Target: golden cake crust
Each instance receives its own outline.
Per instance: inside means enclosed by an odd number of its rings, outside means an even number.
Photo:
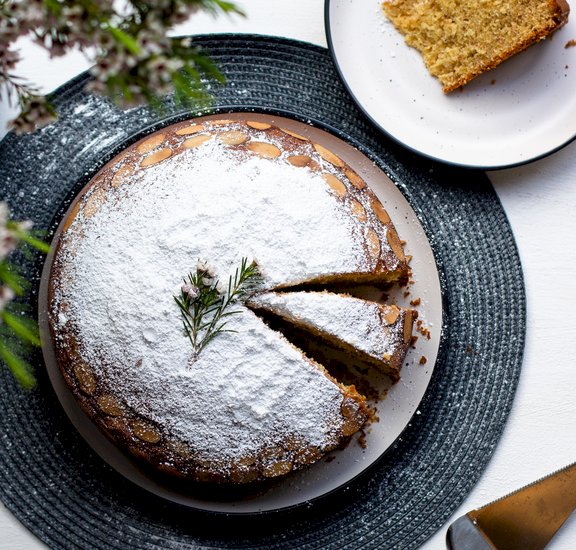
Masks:
[[[233,463],[201,459],[185,442],[174,437],[162,427],[146,419],[143,414],[126,405],[107,386],[106,382],[97,378],[91,368],[82,358],[78,351],[76,338],[68,331],[60,331],[57,336],[60,342],[56,347],[57,361],[65,381],[83,411],[111,441],[129,453],[143,464],[147,464],[160,473],[194,482],[245,484],[272,479],[303,468],[317,461],[327,453],[337,448],[348,438],[362,428],[369,416],[365,398],[359,394],[353,386],[341,386],[342,394],[341,412],[343,421],[338,436],[333,445],[323,449],[305,445],[300,441],[288,436],[277,445],[257,455],[240,457]],[[317,365],[318,369],[330,378],[321,366]]]

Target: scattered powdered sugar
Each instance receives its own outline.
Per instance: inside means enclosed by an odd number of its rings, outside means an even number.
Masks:
[[[284,317],[315,328],[370,355],[381,359],[385,355],[393,355],[399,341],[403,337],[386,325],[381,318],[381,310],[377,303],[346,295],[327,292],[293,292],[287,293],[267,292],[254,297],[251,301],[257,307],[261,307]]]
[[[107,380],[112,391],[142,415],[156,422],[209,458],[249,455],[290,435],[321,448],[333,442],[341,421],[340,408],[342,397],[337,387],[278,333],[271,330],[251,312],[239,304],[240,314],[230,317],[230,332],[219,334],[193,362],[191,345],[184,333],[180,312],[172,296],[179,292],[183,279],[201,259],[209,262],[224,283],[243,257],[257,261],[267,287],[292,283],[319,275],[355,271],[366,262],[360,238],[349,218],[342,210],[323,179],[309,170],[251,156],[239,163],[237,153],[212,139],[200,147],[183,152],[132,176],[117,189],[111,189],[95,213],[78,215],[65,237],[58,261],[62,282],[54,297],[54,319],[74,331],[82,354],[100,378]],[[65,315],[58,309],[65,303]]]

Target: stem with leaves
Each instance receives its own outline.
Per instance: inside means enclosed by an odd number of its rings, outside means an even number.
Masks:
[[[31,388],[36,384],[31,365],[24,358],[31,348],[40,346],[40,339],[37,325],[35,321],[28,317],[29,313],[22,304],[15,302],[14,298],[22,296],[27,292],[29,286],[26,280],[9,260],[10,253],[16,249],[18,245],[23,244],[45,253],[49,252],[49,246],[31,233],[29,222],[17,222],[8,219],[8,209],[5,203],[0,202],[0,358],[6,365],[20,384],[26,388]]]
[[[258,267],[255,262],[248,263],[247,258],[243,258],[240,267],[236,268],[234,276],[229,277],[227,288],[223,290],[220,284],[206,264],[198,264],[195,271],[188,274],[181,288],[180,294],[173,296],[180,310],[185,333],[191,342],[195,359],[207,345],[219,334],[225,332],[236,332],[226,328],[228,322],[227,317],[240,313],[240,310],[230,308],[252,293],[260,281],[260,275]]]
[[[201,109],[209,104],[210,96],[205,87],[204,79],[224,80],[223,75],[209,58],[187,38],[180,37],[168,38],[167,34],[174,26],[184,22],[195,12],[202,10],[215,16],[221,14],[244,14],[233,3],[225,0],[169,0],[112,2],[108,0],[0,0],[0,100],[5,96],[10,104],[21,107],[21,113],[12,123],[14,130],[21,133],[31,131],[56,119],[56,110],[33,84],[25,81],[13,72],[21,57],[14,44],[23,36],[29,36],[52,57],[61,56],[71,51],[80,51],[94,65],[91,72],[94,79],[88,85],[88,90],[110,97],[120,106],[131,106],[148,102],[154,108],[163,108],[162,97],[173,91],[175,103]]]

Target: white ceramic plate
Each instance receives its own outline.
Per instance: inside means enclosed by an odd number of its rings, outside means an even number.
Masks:
[[[525,163],[554,152],[576,138],[576,47],[566,47],[568,42],[576,38],[576,13],[572,13],[569,22],[549,38],[506,61],[495,69],[477,78],[461,90],[445,95],[438,81],[428,73],[419,53],[405,44],[403,37],[386,18],[381,9],[381,0],[326,0],[326,29],[329,46],[344,83],[358,104],[377,126],[404,145],[431,158],[458,165],[487,169],[500,168]]]
[[[163,483],[153,477],[136,462],[113,445],[83,413],[67,388],[57,365],[47,323],[48,283],[53,254],[47,257],[42,276],[39,299],[39,317],[43,352],[49,376],[59,399],[74,426],[97,453],[116,470],[141,487],[169,500],[192,507],[212,511],[232,513],[252,513],[281,509],[301,504],[324,495],[348,483],[379,459],[404,430],[417,410],[427,388],[434,368],[441,338],[442,318],[442,301],[440,281],[434,256],[428,240],[411,206],[390,179],[361,152],[334,136],[314,127],[282,117],[249,113],[226,113],[225,119],[261,120],[288,129],[305,136],[333,151],[361,175],[386,207],[402,239],[406,240],[405,252],[413,257],[411,264],[414,282],[409,286],[410,296],[404,296],[405,288],[397,288],[389,293],[389,300],[406,307],[411,299],[420,298],[421,302],[417,307],[419,318],[431,332],[431,339],[419,336],[414,349],[410,349],[402,370],[401,380],[391,388],[384,376],[370,375],[370,385],[381,391],[388,389],[386,397],[377,403],[377,411],[380,421],[367,428],[365,445],[360,445],[357,437],[344,449],[331,453],[329,457],[302,471],[291,474],[263,493],[251,495],[249,499],[229,500],[208,499]],[[223,117],[215,114],[198,120]],[[62,222],[55,235],[55,242],[62,229]],[[427,360],[425,366],[419,363],[423,355]],[[74,200],[63,220],[74,207]]]

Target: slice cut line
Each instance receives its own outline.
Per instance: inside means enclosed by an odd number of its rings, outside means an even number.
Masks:
[[[294,292],[267,292],[253,297],[245,304],[256,312],[263,312],[305,331],[332,346],[339,349],[386,374],[394,383],[399,380],[401,367],[411,342],[413,322],[417,315],[416,311],[391,305],[386,305],[345,294],[337,294],[329,292],[298,291]]]

